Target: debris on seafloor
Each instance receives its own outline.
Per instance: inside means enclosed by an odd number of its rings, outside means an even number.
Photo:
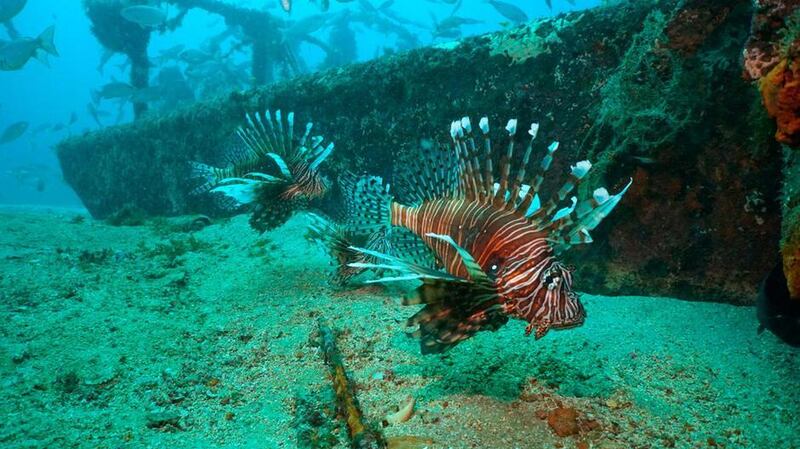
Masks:
[[[547,415],[547,423],[556,434],[561,437],[564,437],[578,434],[579,430],[578,421],[578,414],[575,408],[562,406],[555,409]]]
[[[295,414],[293,425],[297,432],[297,447],[301,449],[331,449],[338,444],[339,439],[336,435],[335,422],[335,412],[332,405],[333,401],[328,396],[330,392],[326,392],[324,398],[304,392],[300,392],[295,397]]]
[[[351,447],[358,449],[387,448],[387,443],[381,432],[369,426],[364,419],[355,394],[355,389],[347,376],[341,355],[337,347],[333,330],[321,319],[319,325],[320,345],[325,362],[329,369],[332,379],[339,411],[346,421]]]
[[[399,436],[386,438],[378,429],[373,428],[365,421],[357,400],[354,387],[347,375],[342,358],[337,346],[334,333],[324,320],[319,320],[319,329],[320,345],[325,362],[329,369],[333,382],[339,414],[346,421],[351,447],[355,449],[421,449],[429,447],[433,444],[432,439],[414,436]],[[387,417],[386,421],[392,424],[398,424],[406,421],[411,417],[415,401],[410,395],[397,412]]]
[[[414,396],[408,396],[401,406],[397,411],[386,416],[384,420],[384,425],[394,425],[402,423],[408,421],[411,417],[413,413],[415,402]]]

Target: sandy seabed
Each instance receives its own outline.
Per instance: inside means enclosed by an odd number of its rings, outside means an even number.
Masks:
[[[577,329],[550,333],[539,342],[524,336],[524,322],[512,322],[498,332],[481,334],[443,355],[421,356],[416,342],[404,335],[404,321],[416,308],[398,305],[403,288],[363,287],[345,291],[333,289],[327,284],[328,257],[303,239],[307,217],[300,214],[279,230],[259,236],[249,229],[245,216],[219,221],[196,232],[184,229],[187,218],[156,220],[142,226],[113,227],[71,210],[0,209],[0,375],[2,384],[0,446],[8,448],[297,448],[296,398],[328,398],[331,386],[315,337],[318,318],[325,317],[339,333],[338,342],[367,417],[377,425],[411,394],[416,400],[415,412],[407,422],[382,428],[386,435],[431,438],[430,448],[800,448],[800,351],[782,344],[768,332],[757,336],[754,309],[665,298],[581,295],[589,315],[585,325]],[[347,447],[344,427],[333,430],[340,448]]]

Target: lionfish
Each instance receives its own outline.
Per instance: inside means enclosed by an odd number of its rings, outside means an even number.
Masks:
[[[335,148],[333,142],[323,146],[323,136],[309,137],[314,124],[307,123],[303,134],[297,139],[294,133],[294,112],[289,112],[284,123],[280,109],[273,116],[268,109],[264,114],[246,114],[245,125],[237,127],[236,134],[242,146],[230,155],[227,167],[219,168],[196,162],[192,162],[193,176],[203,180],[203,184],[192,190],[196,194],[208,192],[223,194],[227,201],[223,204],[229,208],[250,207],[253,212],[249,222],[253,228],[261,232],[280,226],[298,209],[305,207],[310,200],[323,196],[331,184],[319,172],[319,167]]]
[[[433,148],[418,157],[409,191],[410,205],[396,202],[381,177],[362,177],[356,182],[348,205],[351,216],[347,224],[353,232],[369,233],[380,232],[388,236],[400,230],[405,232],[403,237],[391,239],[389,252],[349,245],[344,258],[350,268],[380,270],[396,274],[367,282],[389,282],[403,280],[418,280],[423,283],[402,302],[407,305],[425,304],[406,324],[419,327],[411,334],[419,339],[423,354],[443,352],[483,330],[497,330],[512,317],[527,321],[526,336],[533,332],[538,340],[551,329],[562,329],[582,325],[587,314],[573,289],[572,270],[558,260],[555,255],[573,245],[591,242],[590,232],[611,212],[631,185],[632,180],[618,193],[611,196],[605,188],[596,188],[590,198],[582,199],[572,196],[563,204],[591,168],[590,161],[581,161],[572,166],[567,181],[544,202],[540,200],[539,190],[559,143],[549,145],[535,175],[526,185],[526,172],[539,126],[533,123],[528,131],[530,139],[515,176],[511,175],[517,120],[510,120],[505,129],[509,138],[499,166],[499,178],[495,181],[488,121],[485,117],[479,121],[482,143],[476,142],[469,117],[451,123],[450,135],[453,145]],[[352,261],[355,253],[370,257],[372,261]]]

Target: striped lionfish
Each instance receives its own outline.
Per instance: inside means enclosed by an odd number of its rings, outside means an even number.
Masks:
[[[219,168],[196,162],[192,163],[193,176],[204,180],[203,184],[194,189],[193,193],[216,192],[224,195],[230,208],[238,208],[244,205],[250,206],[252,211],[250,222],[251,226],[261,232],[280,226],[299,208],[305,207],[308,201],[323,196],[329,187],[329,183],[318,171],[320,164],[333,152],[334,144],[322,145],[323,137],[316,136],[309,139],[313,124],[307,122],[303,135],[297,139],[294,133],[294,112],[289,112],[284,123],[280,109],[272,116],[269,110],[264,113],[246,114],[246,124],[235,131],[242,144],[241,150],[230,155],[228,167]]]
[[[407,321],[409,326],[419,326],[413,335],[419,338],[423,354],[443,352],[482,330],[497,330],[512,317],[527,321],[526,336],[533,332],[538,340],[551,329],[562,329],[582,325],[586,315],[578,296],[573,290],[572,270],[556,259],[556,253],[578,244],[591,242],[590,233],[618,203],[633,181],[613,196],[604,188],[595,189],[591,198],[579,199],[571,195],[566,206],[559,208],[592,167],[588,160],[572,165],[568,180],[545,202],[540,202],[539,189],[550,166],[559,142],[550,144],[530,184],[523,184],[539,124],[533,124],[528,132],[530,139],[522,159],[522,164],[512,177],[511,170],[518,121],[511,119],[506,127],[508,142],[499,166],[499,179],[495,182],[488,119],[483,117],[478,125],[483,136],[481,145],[476,141],[469,117],[451,123],[452,148],[436,147],[417,158],[417,166],[410,169],[416,174],[411,186],[411,205],[397,203],[380,177],[364,177],[357,180],[349,206],[351,217],[347,225],[355,232],[370,233],[381,232],[390,237],[397,229],[406,231],[402,238],[390,238],[391,251],[381,252],[372,248],[348,247],[344,257],[350,268],[378,270],[397,273],[371,282],[387,282],[413,279],[423,283],[403,303],[425,305]],[[372,259],[367,261],[353,261],[355,253]]]

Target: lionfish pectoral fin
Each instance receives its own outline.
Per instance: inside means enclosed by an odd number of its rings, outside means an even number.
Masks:
[[[424,240],[406,228],[400,227],[392,227],[388,239],[387,243],[394,253],[406,261],[431,268],[437,268],[442,266],[437,256]]]
[[[491,283],[491,282],[486,274],[468,251],[459,245],[448,235],[443,235],[432,233],[427,233],[426,236],[444,241],[452,246],[456,251],[465,267],[470,278],[473,282],[482,283]]]
[[[508,316],[499,304],[496,293],[482,285],[467,281],[458,282],[443,280],[423,279],[423,284],[403,300],[404,305],[426,304],[426,305],[407,320],[407,327],[419,326],[410,335],[419,339],[422,353],[427,354],[444,352],[461,342],[484,330],[496,330],[508,321]]]
[[[257,183],[253,182],[244,182],[240,183],[231,183],[221,184],[209,190],[211,193],[220,193],[234,200],[240,204],[249,204],[255,201],[256,197],[256,191]]]
[[[351,246],[350,249],[372,257],[378,260],[383,260],[391,263],[394,265],[382,264],[373,264],[378,268],[389,269],[400,272],[407,276],[416,274],[419,278],[445,280],[459,282],[466,282],[466,280],[449,274],[443,271],[422,266],[412,262],[406,261],[400,258],[368,249]]]
[[[425,278],[422,275],[412,274],[409,275],[399,276],[386,277],[382,277],[377,279],[371,279],[364,282],[370,284],[375,283],[381,283],[398,282],[416,280]]]

